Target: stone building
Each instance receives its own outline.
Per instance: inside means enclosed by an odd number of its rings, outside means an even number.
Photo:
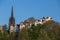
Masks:
[[[13,7],[12,5],[11,15],[9,19],[9,32],[11,32],[15,31],[15,20],[13,12]]]

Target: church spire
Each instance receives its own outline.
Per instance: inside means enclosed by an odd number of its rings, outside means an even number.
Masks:
[[[11,10],[11,15],[9,19],[9,31],[11,32],[15,31],[15,20],[14,15],[13,4]]]
[[[13,7],[12,5],[11,16],[12,18],[13,16]]]

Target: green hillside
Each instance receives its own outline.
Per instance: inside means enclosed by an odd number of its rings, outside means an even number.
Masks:
[[[38,26],[33,26],[30,28],[26,30],[27,29],[21,29],[23,30],[19,33],[21,33],[20,38],[21,36],[21,40],[60,40],[60,24],[57,22],[53,21],[49,21],[47,22],[42,25],[38,24]]]
[[[23,28],[20,32],[14,33],[13,31],[13,33],[9,35],[10,34],[6,34],[8,33],[6,32],[2,34],[0,31],[0,40],[60,40],[60,23],[53,21],[49,21],[47,22],[42,25],[38,24],[38,26],[32,26],[31,28],[27,29]]]

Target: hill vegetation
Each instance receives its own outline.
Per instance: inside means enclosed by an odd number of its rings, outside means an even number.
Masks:
[[[14,33],[14,32],[11,34],[10,34],[5,33],[7,32],[3,33],[3,36],[1,32],[0,33],[0,40],[10,40],[8,39],[13,40],[60,40],[60,23],[57,22],[52,20],[53,21],[49,21],[43,24],[44,25],[39,24],[36,26],[32,26],[31,28],[27,29],[24,28],[19,32]],[[7,38],[7,36],[8,36],[8,37]]]
[[[57,22],[53,21],[49,21],[47,22],[42,25],[38,24],[38,26],[33,26],[27,30],[21,29],[23,30],[25,31],[21,31],[21,36],[23,36],[22,39],[24,38],[24,40],[60,40],[60,24]],[[26,37],[27,37],[27,38],[26,39]]]

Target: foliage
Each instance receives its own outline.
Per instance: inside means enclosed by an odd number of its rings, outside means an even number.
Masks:
[[[0,31],[0,40],[8,40],[8,34],[9,33],[5,32]]]
[[[31,17],[26,20],[24,22],[34,23],[36,19],[33,17]]]
[[[17,32],[15,33],[16,32],[10,33],[13,35],[11,35],[6,32],[2,33],[0,30],[0,40],[10,40],[8,39],[12,40],[60,40],[60,23],[56,22],[52,20],[53,21],[49,21],[43,24],[44,25],[39,24],[36,26],[32,26],[31,28],[27,29],[24,28],[19,31],[21,32]],[[12,38],[13,39],[11,39],[11,38]]]

